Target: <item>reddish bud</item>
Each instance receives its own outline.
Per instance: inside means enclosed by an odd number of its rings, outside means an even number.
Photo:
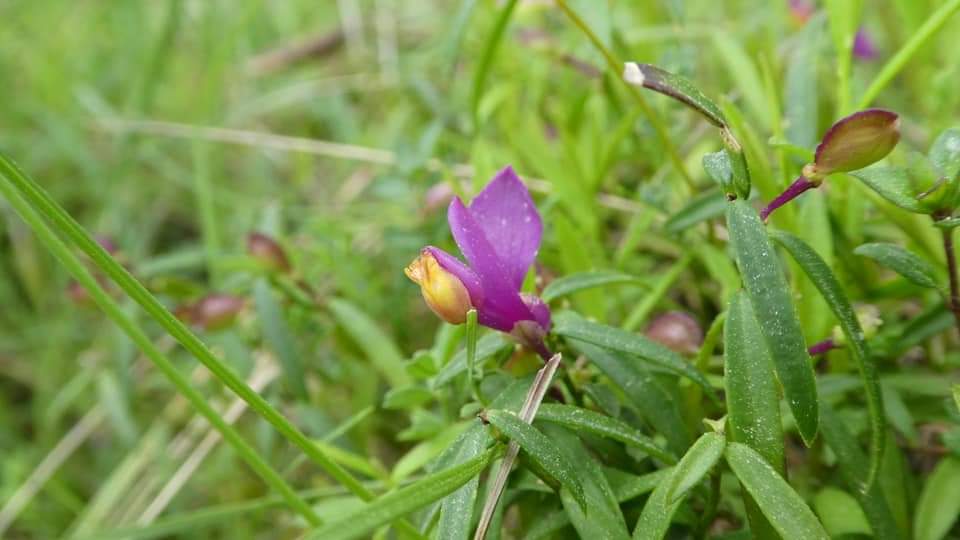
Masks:
[[[247,250],[248,254],[269,269],[275,271],[288,272],[291,270],[291,266],[284,250],[277,242],[267,235],[257,232],[253,232],[247,235]]]
[[[646,337],[667,347],[675,352],[691,354],[698,351],[704,338],[702,329],[697,321],[689,313],[678,311],[672,311],[661,314],[648,325],[645,331]]]
[[[854,113],[836,122],[826,133],[816,150],[814,163],[804,168],[804,176],[812,180],[817,180],[835,172],[848,172],[864,168],[878,161],[891,152],[900,139],[898,114],[889,111],[878,109],[869,109]]]
[[[245,299],[225,294],[209,294],[196,302],[189,311],[188,319],[195,324],[207,330],[215,330],[224,328],[232,324],[236,317],[245,306]]]

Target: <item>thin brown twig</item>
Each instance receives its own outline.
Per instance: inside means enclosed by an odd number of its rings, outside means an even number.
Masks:
[[[958,273],[957,264],[953,239],[953,229],[944,228],[942,231],[943,245],[946,258],[950,287],[949,307],[954,316],[958,331],[960,331],[960,281],[958,281]]]

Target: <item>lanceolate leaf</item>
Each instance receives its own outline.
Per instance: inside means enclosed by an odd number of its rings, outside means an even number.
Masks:
[[[781,475],[784,471],[784,438],[781,425],[779,393],[771,360],[749,299],[742,291],[731,300],[724,329],[724,373],[727,407],[727,425],[730,431],[731,440],[748,445],[759,453]],[[760,539],[777,539],[776,534],[753,500],[747,495],[745,499],[746,512],[754,537]]]
[[[669,452],[661,448],[651,439],[620,420],[590,410],[568,405],[552,404],[542,404],[535,419],[539,422],[548,422],[563,425],[574,429],[578,432],[588,432],[625,443],[639,448],[648,454],[670,464],[676,463],[676,458]]]
[[[857,498],[870,524],[876,538],[884,540],[900,539],[904,537],[895,522],[879,482],[875,482],[865,490],[864,482],[869,472],[868,463],[855,438],[841,422],[825,402],[821,402],[822,433],[827,444],[835,454],[840,475],[853,495]],[[891,451],[898,452],[895,446]]]
[[[836,317],[848,342],[851,353],[857,363],[863,383],[871,424],[871,441],[870,464],[867,484],[873,484],[880,466],[886,434],[886,429],[881,390],[876,369],[870,354],[864,334],[854,310],[836,277],[820,256],[809,246],[797,237],[784,232],[775,232],[772,237],[788,251],[814,284]]]
[[[301,361],[296,349],[296,345],[280,307],[267,282],[261,279],[255,284],[254,291],[257,315],[262,325],[265,342],[276,355],[283,367],[285,383],[300,399],[307,400],[307,394]]]
[[[544,288],[541,297],[544,302],[550,302],[556,299],[582,290],[609,285],[621,284],[642,285],[642,281],[635,276],[614,271],[606,270],[596,270],[576,273],[556,279]]]
[[[517,442],[534,463],[559,482],[564,488],[568,489],[580,505],[586,510],[587,504],[583,489],[575,473],[576,465],[568,461],[565,455],[561,454],[550,439],[536,428],[523,421],[515,414],[500,410],[492,410],[487,413],[486,417],[489,422],[511,439]]]
[[[703,94],[691,81],[652,65],[632,62],[627,62],[624,67],[623,77],[625,81],[633,85],[650,89],[668,96],[680,101],[701,114],[710,122],[718,127],[726,127],[726,121],[718,106]]]
[[[749,447],[740,443],[733,442],[727,445],[725,453],[727,461],[734,473],[753,498],[771,524],[783,538],[811,540],[828,540],[829,537],[816,517],[804,501],[793,489],[766,461],[762,456]]]
[[[611,487],[598,461],[584,446],[577,435],[573,431],[554,425],[544,425],[544,431],[567,461],[576,465],[573,471],[578,483],[583,486],[583,494],[587,503],[585,507],[580,505],[573,493],[565,486],[560,493],[562,502],[567,516],[581,538],[604,538],[624,540],[628,537],[627,526],[619,506],[617,495]]]
[[[757,319],[764,322],[760,327],[779,379],[803,440],[810,446],[816,436],[818,421],[817,397],[814,373],[783,271],[763,224],[755,210],[746,201],[734,201],[728,205],[727,219],[731,243],[733,247],[746,291],[752,303]]]
[[[375,499],[358,511],[350,513],[341,519],[314,530],[304,537],[308,540],[342,540],[368,536],[370,532],[383,525],[408,514],[437,500],[452,492],[479,474],[487,465],[495,454],[495,450],[491,449],[470,460],[440,472],[428,475],[408,486]]]
[[[931,288],[937,288],[938,286],[933,267],[927,262],[916,255],[895,244],[881,243],[868,243],[857,247],[854,251],[855,254],[868,257],[880,264],[898,273],[911,282],[922,287]]]
[[[710,432],[701,436],[691,447],[676,466],[670,482],[666,497],[667,501],[671,503],[684,497],[689,490],[703,479],[710,471],[723,454],[726,443],[725,436],[721,433]]]
[[[884,198],[895,205],[908,211],[916,213],[926,213],[926,210],[917,197],[906,169],[901,167],[873,166],[850,174],[858,179]]]
[[[632,540],[660,540],[664,538],[668,530],[673,517],[685,498],[683,497],[676,498],[672,503],[668,499],[668,493],[673,482],[672,477],[677,472],[675,468],[672,475],[666,480],[659,484],[648,498],[640,516],[633,531]]]
[[[726,203],[726,199],[719,189],[710,189],[694,197],[682,208],[670,217],[665,223],[664,227],[667,232],[677,233],[703,222],[723,215]]]
[[[650,423],[657,432],[665,437],[670,448],[677,453],[683,452],[690,445],[691,437],[680,409],[676,393],[669,390],[644,366],[627,355],[609,350],[581,341],[572,339],[567,342],[575,350],[586,357],[606,375],[612,383],[620,388],[646,421]]]
[[[383,332],[369,316],[352,303],[341,299],[330,299],[327,305],[337,321],[364,352],[372,363],[388,380],[395,387],[408,385],[411,381],[403,366],[403,358],[398,348],[388,335]]]
[[[928,478],[925,484],[917,505],[914,527],[914,539],[919,540],[939,540],[945,537],[960,513],[960,459],[952,456],[943,458]]]
[[[642,336],[622,329],[591,322],[571,312],[564,312],[556,316],[554,333],[566,337],[588,342],[604,348],[636,356],[656,366],[685,377],[700,385],[711,397],[716,398],[716,394],[704,375],[678,355],[665,347]]]

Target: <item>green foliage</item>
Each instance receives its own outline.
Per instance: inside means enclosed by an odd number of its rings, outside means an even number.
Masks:
[[[960,99],[956,90],[960,0],[816,1],[808,18],[782,2],[590,2],[495,2],[172,0],[164,2],[5,2],[0,66],[8,76],[0,149],[0,538],[471,538],[482,516],[491,520],[486,538],[809,538],[948,539],[960,536],[960,349],[954,312],[960,313],[948,252],[960,219]],[[459,327],[437,321],[402,271],[423,246],[434,245],[460,258],[443,212],[454,193],[468,203],[493,173],[509,163],[521,174],[543,219],[543,243],[522,289],[550,306],[553,324],[538,355],[506,333],[483,328],[484,306]],[[899,114],[901,141],[889,154],[895,124],[859,125],[824,147],[838,171],[884,155],[881,163],[832,178],[762,221],[756,215],[815,159],[811,151],[835,119],[875,105]],[[522,450],[490,515],[483,510],[510,441]],[[544,355],[564,358],[540,404],[527,394]],[[206,325],[197,308],[213,297],[232,298],[230,315]],[[854,38],[861,30],[873,40],[879,55],[870,62],[854,55]],[[254,231],[268,240],[271,263],[247,244]],[[858,147],[861,136],[885,141]]]

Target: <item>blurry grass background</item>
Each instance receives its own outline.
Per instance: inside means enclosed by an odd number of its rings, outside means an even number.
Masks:
[[[701,155],[720,146],[699,117],[663,99],[644,97],[665,121],[691,180],[671,165],[666,147],[589,41],[550,1],[519,1],[500,41],[493,38],[503,4],[490,1],[315,1],[194,0],[71,2],[48,0],[10,0],[0,3],[0,69],[4,99],[0,104],[0,146],[90,230],[113,240],[124,263],[173,309],[216,291],[247,298],[247,307],[233,326],[202,337],[310,436],[328,436],[360,475],[389,484],[392,464],[418,440],[435,438],[459,411],[370,411],[381,404],[387,382],[405,382],[400,361],[433,344],[438,324],[401,271],[423,244],[451,245],[442,204],[432,203],[427,191],[443,181],[467,196],[502,166],[511,162],[540,192],[548,229],[540,259],[547,276],[594,268],[618,268],[654,287],[618,289],[616,295],[585,292],[574,297],[575,306],[591,316],[639,329],[653,312],[682,306],[708,323],[740,283],[723,251],[664,232],[663,222],[697,193],[714,189],[700,167]],[[50,538],[150,522],[163,515],[263,496],[265,488],[228,448],[209,442],[209,456],[193,470],[176,471],[209,432],[120,332],[93,308],[69,296],[69,278],[15,215],[0,203],[0,504],[7,502],[53,448],[64,463],[46,462],[49,477],[10,525],[11,538]],[[749,147],[771,165],[754,171],[758,191],[768,199],[795,175],[805,156],[785,143],[808,149],[841,111],[827,21],[821,12],[804,25],[792,18],[785,2],[668,0],[643,2],[577,0],[568,3],[621,59],[655,63],[694,79],[707,93],[735,104]],[[870,238],[905,242],[939,260],[936,232],[926,226],[907,239],[853,187],[834,182],[828,202],[817,192],[796,216],[784,211],[784,228],[826,231],[808,241],[836,262],[855,299],[870,298],[893,326],[921,312],[914,287],[884,287],[862,260],[843,261],[851,248]],[[958,122],[960,58],[956,53],[957,18],[922,48],[876,102],[902,114],[904,137],[895,159],[926,148],[934,135]],[[881,66],[939,5],[937,0],[870,0],[862,23],[880,48],[879,60],[854,64],[850,89],[855,102]],[[273,301],[254,294],[259,273],[244,249],[250,231],[268,232],[287,249],[297,276],[317,292],[320,307],[305,307],[266,291]],[[337,490],[254,415],[236,415],[246,437],[298,487]],[[301,524],[281,508],[232,514],[183,537],[275,538],[294,533]],[[234,400],[168,338],[156,338],[205,393],[226,409]],[[809,341],[827,337],[831,325],[818,301],[800,307]],[[956,351],[945,337],[922,342],[938,369],[956,369]],[[327,496],[320,515],[336,515],[356,500]],[[268,357],[287,357],[278,378]],[[900,228],[916,220],[901,214]]]

